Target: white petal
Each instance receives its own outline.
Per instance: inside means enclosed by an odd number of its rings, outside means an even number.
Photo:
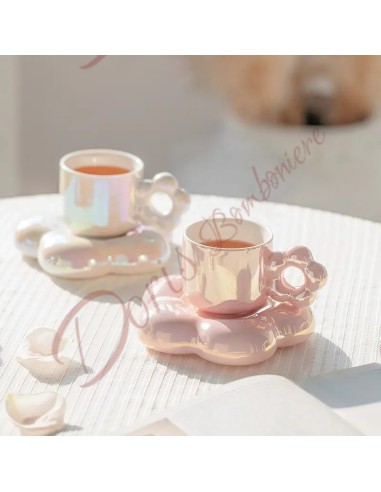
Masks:
[[[29,352],[45,356],[52,355],[53,344],[56,333],[54,330],[46,328],[38,328],[32,332],[27,335],[26,339],[28,346]],[[63,350],[68,340],[63,339],[60,342],[58,353]]]
[[[32,394],[28,395],[24,394],[8,394],[6,402],[6,410],[13,423],[19,428],[22,435],[34,436],[41,435],[51,435],[60,431],[64,425],[65,401],[61,395],[51,392],[43,392],[45,393]]]
[[[32,374],[36,378],[41,381],[52,383],[60,382],[63,378],[77,373],[81,363],[73,358],[76,349],[75,345],[70,343],[67,339],[61,339],[58,351],[53,355],[53,347],[56,334],[54,330],[46,328],[38,328],[27,335],[23,342],[17,355],[16,360]],[[54,355],[59,359],[57,361]]]

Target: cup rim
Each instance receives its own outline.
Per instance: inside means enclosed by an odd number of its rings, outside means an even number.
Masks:
[[[242,219],[241,223],[245,223],[254,225],[266,231],[270,238],[265,241],[263,241],[259,244],[255,244],[252,246],[238,248],[220,247],[215,247],[206,245],[194,240],[189,237],[188,232],[189,228],[196,225],[205,223],[207,220],[198,221],[188,225],[185,230],[183,236],[186,241],[195,245],[200,248],[211,250],[231,251],[232,252],[237,251],[237,252],[241,251],[252,250],[260,248],[270,243],[273,239],[273,234],[272,230],[268,227],[258,222]],[[230,218],[225,218],[223,219],[214,219],[217,221],[224,221],[224,223],[232,222],[237,225],[236,219]]]
[[[82,149],[84,150],[79,150],[68,153],[61,157],[59,163],[60,169],[63,171],[69,172],[78,176],[86,176],[87,178],[108,179],[116,179],[120,178],[125,175],[132,175],[141,172],[144,168],[144,164],[142,160],[137,156],[131,153],[126,152],[112,149]],[[67,165],[67,160],[74,157],[85,155],[90,155],[92,154],[105,154],[116,155],[120,156],[125,157],[134,162],[135,168],[131,170],[127,173],[120,174],[106,175],[100,175],[85,173],[80,172],[73,168]]]

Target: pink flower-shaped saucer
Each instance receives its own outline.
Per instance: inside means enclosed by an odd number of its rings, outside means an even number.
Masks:
[[[19,223],[15,236],[16,245],[23,255],[36,259],[43,270],[50,275],[67,278],[76,279],[93,278],[111,273],[118,274],[132,274],[149,273],[161,268],[170,257],[170,246],[166,238],[155,230],[139,227],[123,236],[113,238],[97,239],[86,238],[74,235],[63,222],[57,218],[50,218],[43,216],[36,216],[24,220]]]
[[[233,317],[211,317],[199,314],[194,307],[182,297],[182,278],[178,274],[158,279],[150,284],[144,293],[139,322],[141,340],[148,348],[161,352],[175,354],[195,354],[212,362],[229,365],[246,365],[259,363],[271,357],[279,347],[284,347],[300,343],[306,340],[313,331],[313,316],[310,307],[300,308],[287,304],[272,305],[253,315],[241,318]]]

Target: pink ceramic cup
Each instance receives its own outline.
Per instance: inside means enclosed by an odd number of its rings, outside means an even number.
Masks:
[[[184,296],[198,309],[215,315],[243,315],[256,312],[270,302],[287,302],[298,307],[307,306],[313,302],[317,290],[324,285],[327,275],[325,268],[314,260],[308,248],[299,246],[284,252],[272,252],[273,233],[268,228],[250,221],[243,221],[239,224],[234,219],[215,219],[212,221],[204,220],[191,225],[186,229],[183,240],[183,256],[182,267]],[[284,273],[290,266],[299,269],[304,277],[304,282],[296,287],[287,282]],[[224,247],[223,242],[228,240],[243,241],[252,245],[238,248]],[[218,240],[215,248],[202,243],[204,243]]]

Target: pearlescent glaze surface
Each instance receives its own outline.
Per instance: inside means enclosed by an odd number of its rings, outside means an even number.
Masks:
[[[327,275],[325,268],[314,260],[310,251],[302,246],[295,247],[285,252],[272,252],[272,232],[262,225],[248,221],[241,221],[240,225],[235,219],[215,219],[211,221],[200,221],[189,226],[185,232],[183,242],[184,295],[197,309],[210,313],[221,315],[242,315],[256,311],[265,305],[269,300],[287,302],[296,307],[306,307],[314,300],[316,291],[324,285]],[[216,239],[224,241],[234,240],[249,241],[253,245],[243,248],[217,248],[208,246],[203,243]],[[284,275],[285,271],[291,267],[299,270],[303,275],[304,280],[301,286],[295,287],[286,281]]]
[[[175,177],[168,173],[159,173],[152,180],[148,179],[143,180],[144,165],[141,159],[129,153],[103,149],[90,149],[65,155],[60,162],[60,192],[63,198],[63,208],[64,218],[68,226],[73,233],[84,237],[115,237],[126,233],[132,230],[140,223],[147,225],[157,225],[164,229],[170,230],[174,228],[184,211],[189,207],[190,195],[180,187]],[[111,164],[121,169],[125,169],[127,173],[104,175],[79,172],[82,167],[101,168]],[[166,194],[171,203],[171,208],[167,214],[163,214],[152,203],[152,197],[158,193]]]
[[[152,272],[162,267],[168,259],[170,250],[165,238],[153,230],[146,230],[139,232],[134,232],[126,236],[101,240],[90,239],[77,236],[64,236],[54,231],[45,234],[41,240],[38,252],[38,262],[45,272],[51,275],[68,278],[87,278],[105,275],[110,273],[121,274],[136,274]]]
[[[244,365],[260,363],[272,356],[278,348],[297,344],[306,340],[313,331],[313,316],[310,307],[299,308],[286,304],[273,305],[256,314],[246,317],[213,317],[201,314],[183,295],[182,289],[183,281],[181,276],[172,275],[169,279],[162,278],[151,283],[143,297],[144,308],[141,313],[140,326],[140,339],[148,348],[161,352],[175,354],[195,354],[212,362],[229,365]]]
[[[90,278],[105,275],[109,273],[122,274],[135,274],[151,272],[161,268],[169,258],[170,252],[170,245],[164,236],[156,231],[148,229],[138,229],[120,237],[107,239],[91,239],[73,235],[65,225],[58,220],[53,221],[42,216],[36,216],[20,222],[16,232],[16,245],[24,255],[37,259],[42,269],[50,275],[67,278]]]

